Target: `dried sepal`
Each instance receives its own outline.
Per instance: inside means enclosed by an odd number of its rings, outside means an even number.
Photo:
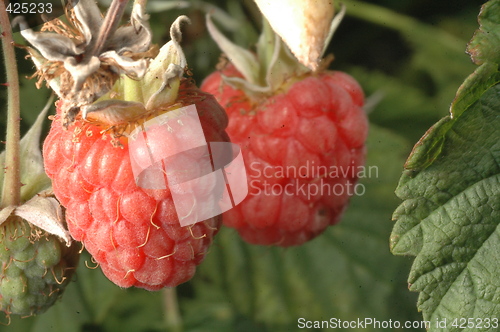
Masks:
[[[36,32],[29,28],[23,16],[18,16],[12,21],[13,25],[19,25],[21,29],[21,34],[31,45],[37,49],[43,58],[53,62],[64,62],[69,57],[76,57],[84,52],[84,47],[75,45],[74,41],[64,35],[45,32]]]
[[[130,22],[131,24],[127,26],[120,27],[111,37],[107,44],[109,48],[114,49],[118,54],[122,54],[129,52],[132,54],[138,54],[142,52],[146,52],[151,47],[152,33],[148,23],[149,17],[144,11],[144,7],[139,4],[134,4],[133,10],[131,14]],[[132,39],[131,36],[135,36]]]
[[[56,235],[66,242],[65,243],[69,248],[72,240],[70,235],[65,226],[64,215],[60,204],[48,190],[35,196],[27,202],[18,207],[14,210],[14,214],[24,219],[25,220],[50,234]]]
[[[119,144],[119,138],[130,128],[140,123],[140,119],[149,116],[157,109],[175,103],[181,79],[187,68],[187,61],[180,45],[182,37],[181,24],[190,22],[186,16],[181,16],[175,20],[170,29],[171,40],[159,50],[156,45],[151,44],[152,35],[142,2],[135,2],[129,24],[118,28],[109,35],[100,30],[102,26],[114,25],[111,13],[119,12],[118,1],[113,2],[105,18],[102,17],[93,0],[85,0],[78,3],[73,10],[68,11],[67,16],[70,27],[57,20],[45,24],[43,30],[56,32],[58,43],[52,43],[49,38],[53,33],[27,31],[25,35],[35,48],[26,47],[38,69],[39,85],[43,79],[54,89],[61,99],[59,120],[67,128],[78,119],[102,126],[104,132],[110,132],[113,143]],[[108,37],[103,42],[103,33]],[[95,50],[103,50],[94,55]]]
[[[32,48],[27,48],[38,70],[36,74],[50,85],[61,99],[65,100],[68,109],[75,108],[90,104],[110,91],[116,81],[120,75],[126,75],[137,80],[143,77],[148,67],[148,61],[152,57],[151,50],[152,33],[148,23],[148,17],[145,13],[142,5],[138,3],[134,5],[129,24],[118,28],[110,32],[108,36],[100,36],[102,24],[106,24],[94,0],[80,0],[72,9],[68,9],[66,15],[69,25],[64,24],[61,20],[54,20],[45,24],[42,28],[42,32],[35,32],[29,28],[22,17],[17,17],[14,23],[19,24],[22,28],[21,34],[36,50]],[[70,123],[74,115],[64,114],[66,124]],[[101,41],[102,45],[96,46]]]
[[[102,15],[99,9],[94,0],[70,0],[71,3],[78,2],[77,4],[72,6],[74,10],[73,11],[75,18],[70,20],[82,35],[83,34],[84,39],[88,44],[90,40],[98,34],[103,21]],[[71,15],[71,12],[68,12],[68,15]]]
[[[13,212],[16,208],[16,206],[7,206],[0,210],[0,225],[1,225],[11,216]]]
[[[122,126],[140,117],[145,113],[145,109],[142,103],[129,101],[115,100],[106,100],[85,107],[82,112],[82,116],[85,120],[98,123],[104,126]]]
[[[25,220],[30,224],[36,226],[50,234],[56,235],[65,241],[66,245],[69,247],[72,240],[70,235],[65,226],[64,214],[60,204],[53,196],[52,190],[46,190],[41,192],[26,202],[19,206],[9,206],[0,210],[0,225],[17,216]]]
[[[105,131],[112,131],[113,142],[125,132],[131,129],[157,110],[165,106],[174,104],[177,98],[181,79],[187,67],[187,61],[180,45],[182,37],[181,32],[181,24],[190,22],[186,16],[180,16],[173,23],[170,30],[171,40],[160,49],[158,55],[150,62],[146,74],[140,79],[134,79],[122,75],[115,83],[111,90],[92,104],[86,105],[81,108],[83,119],[101,125]]]

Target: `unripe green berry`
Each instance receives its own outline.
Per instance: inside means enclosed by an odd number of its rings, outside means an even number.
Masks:
[[[0,276],[0,308],[7,316],[14,314],[25,316],[42,313],[54,304],[70,280],[78,261],[78,247],[74,245],[68,247],[58,238],[39,229],[22,219],[15,217],[11,217],[0,226],[0,257],[1,261]]]

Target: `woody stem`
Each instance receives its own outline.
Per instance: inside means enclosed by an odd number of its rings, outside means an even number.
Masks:
[[[21,185],[20,178],[20,113],[19,82],[17,66],[13,44],[12,31],[4,0],[0,0],[0,22],[2,46],[4,56],[6,73],[8,94],[7,123],[5,169],[5,177],[1,194],[0,208],[12,205],[20,205],[20,189]]]

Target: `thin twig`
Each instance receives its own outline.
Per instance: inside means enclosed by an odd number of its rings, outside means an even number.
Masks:
[[[182,319],[180,312],[178,303],[178,299],[175,286],[171,288],[166,288],[163,290],[164,304],[167,325],[168,331],[177,332],[183,332]]]
[[[5,171],[5,175],[0,204],[0,208],[12,205],[20,205],[20,189],[21,185],[20,178],[20,113],[19,82],[17,65],[13,43],[12,31],[4,0],[0,0],[0,22],[2,45],[5,63],[7,81],[8,97],[7,120],[6,148]]]

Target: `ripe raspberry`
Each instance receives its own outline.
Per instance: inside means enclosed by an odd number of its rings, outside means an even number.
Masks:
[[[69,282],[78,262],[78,246],[75,244],[69,247],[62,243],[56,236],[48,234],[18,217],[11,217],[0,226],[0,255],[2,266],[0,281],[0,308],[8,316],[12,314],[27,316],[41,313],[48,309],[60,296]]]
[[[121,148],[113,146],[99,124],[77,120],[65,130],[57,114],[44,144],[43,151],[46,172],[53,182],[54,193],[67,210],[66,215],[69,231],[76,240],[82,241],[89,252],[100,265],[105,275],[116,284],[122,287],[136,286],[150,290],[156,290],[166,286],[173,287],[190,279],[195,274],[195,268],[203,259],[222,221],[219,216],[185,227],[180,226],[170,190],[146,189],[137,186],[133,175],[127,140],[120,138]],[[227,125],[227,118],[224,111],[211,95],[201,92],[187,80],[182,80],[176,105],[196,105],[206,140],[213,142],[229,141],[224,129]],[[150,141],[150,148],[176,148],[157,141]],[[63,105],[59,102],[58,113]]]
[[[165,286],[173,287],[190,279],[207,252],[209,246],[221,223],[221,216],[209,218],[189,226],[181,227],[174,204],[174,198],[181,194],[188,211],[198,211],[198,193],[183,184],[203,177],[199,158],[206,158],[206,154],[200,155],[194,143],[203,130],[205,142],[228,142],[229,138],[225,132],[228,120],[224,111],[212,96],[200,91],[191,80],[182,77],[188,65],[180,45],[181,37],[180,24],[190,20],[182,15],[172,25],[170,31],[171,41],[159,49],[151,44],[152,35],[142,1],[134,5],[130,24],[117,28],[121,15],[125,10],[126,1],[114,1],[103,20],[94,0],[80,0],[67,17],[72,29],[60,21],[45,26],[45,30],[59,33],[55,38],[49,33],[36,33],[24,27],[23,36],[41,52],[27,48],[38,69],[37,73],[40,79],[45,79],[60,97],[57,112],[43,147],[45,171],[52,181],[54,194],[66,209],[66,217],[70,234],[77,240],[82,242],[110,280],[122,287],[136,286],[155,291]],[[169,113],[194,104],[201,123],[183,125],[184,114]],[[154,177],[160,177],[163,182],[171,180],[167,166],[175,162],[174,186],[155,187]],[[199,181],[206,190],[202,194],[210,198],[220,193],[211,191],[210,181]],[[131,149],[127,137],[141,137],[145,144]],[[194,147],[172,161],[166,157],[176,155],[186,145]],[[198,214],[187,212],[183,221],[194,216],[198,222]],[[141,167],[141,174],[134,174],[137,166]],[[190,140],[196,131],[196,139]]]
[[[364,165],[365,151],[364,143],[367,137],[368,125],[367,118],[363,110],[364,96],[359,84],[349,75],[336,71],[321,71],[316,74],[308,74],[289,78],[270,95],[256,98],[245,88],[237,89],[226,82],[227,78],[243,77],[232,64],[217,72],[212,73],[201,85],[201,89],[214,95],[225,108],[229,118],[228,133],[233,143],[240,145],[246,165],[249,190],[249,195],[241,204],[224,214],[223,220],[225,225],[237,229],[242,238],[252,244],[287,246],[299,245],[313,238],[340,220],[349,198],[353,194],[359,166]]]

